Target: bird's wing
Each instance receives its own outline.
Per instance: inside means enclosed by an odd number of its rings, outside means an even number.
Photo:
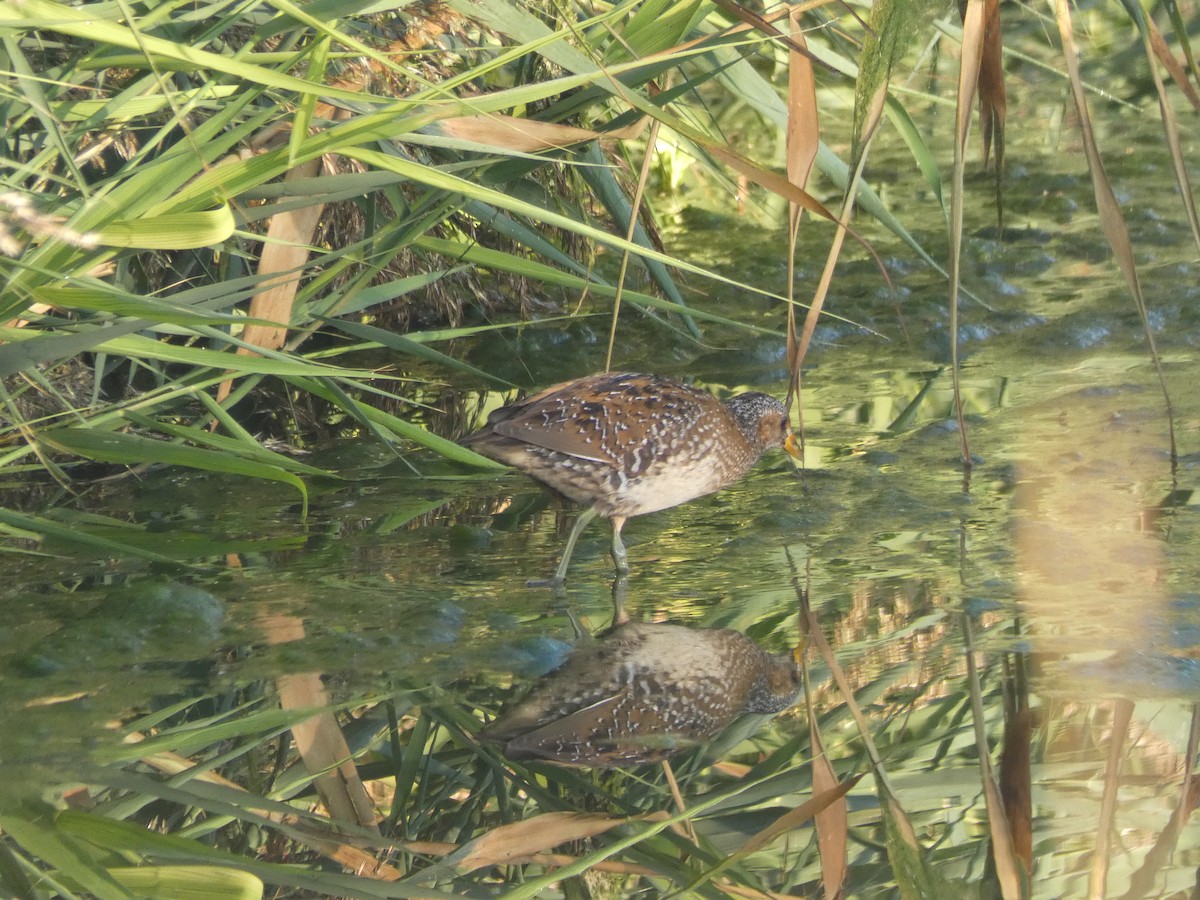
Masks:
[[[624,466],[627,456],[666,429],[687,428],[700,418],[703,403],[712,403],[711,395],[693,387],[656,379],[651,392],[632,380],[645,377],[625,374],[609,374],[589,377],[551,387],[507,409],[507,413],[489,422],[489,428],[496,434],[537,447],[611,466]]]

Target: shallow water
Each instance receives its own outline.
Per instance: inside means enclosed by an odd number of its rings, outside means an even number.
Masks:
[[[1034,721],[1032,745],[1036,896],[1083,896],[1092,867],[1109,749],[1124,748],[1107,895],[1119,897],[1165,832],[1180,795],[1193,707],[1200,698],[1200,544],[1196,539],[1199,396],[1200,276],[1152,120],[1128,121],[1131,154],[1114,157],[1111,175],[1127,209],[1175,416],[1178,464],[1173,470],[1164,402],[1137,314],[1099,236],[1079,154],[1010,150],[1005,231],[996,230],[982,178],[968,245],[967,285],[988,305],[964,300],[960,330],[972,472],[964,478],[946,363],[945,287],[893,238],[865,224],[897,287],[886,291],[872,262],[857,250],[842,263],[829,310],[851,321],[825,320],[804,373],[805,472],[776,453],[738,485],[680,508],[629,521],[624,532],[632,566],[626,607],[635,620],[738,629],[774,653],[798,643],[798,593],[802,587],[868,715],[900,799],[947,876],[980,878],[982,801],[975,745],[963,723],[970,693],[963,635],[972,627],[990,741],[1002,740],[1004,673],[1019,665],[1027,672]],[[183,568],[110,552],[50,559],[11,554],[1,596],[0,662],[5,684],[0,750],[8,795],[50,794],[116,747],[129,717],[207,694],[218,710],[253,685],[289,673],[322,673],[335,698],[350,701],[434,686],[448,698],[498,697],[561,662],[582,628],[597,631],[612,618],[607,524],[594,523],[578,545],[564,597],[525,583],[554,569],[571,517],[520,474],[483,474],[354,440],[319,448],[310,461],[348,476],[348,482],[312,483],[308,519],[286,488],[173,469],[97,489],[62,520],[89,534],[139,540]],[[691,377],[712,390],[786,390],[782,339],[706,329],[707,349],[631,315],[617,367]],[[525,328],[453,348],[466,359],[530,388],[601,368],[606,319]],[[773,289],[782,277],[783,234],[692,212],[668,227],[674,250]],[[851,795],[851,894],[885,894],[894,887],[872,835],[880,815],[868,777]],[[824,660],[809,652],[828,752],[847,772],[867,769]],[[1200,832],[1193,819],[1140,895],[1163,896],[1195,886]],[[459,385],[427,400],[444,410],[430,424],[458,434],[503,397]],[[779,306],[709,286],[694,305],[776,329]],[[895,207],[924,194],[899,149],[882,147],[872,168]],[[799,296],[814,285],[828,232],[809,230]],[[800,709],[781,715],[765,732],[770,747],[808,729]],[[1133,702],[1131,727],[1113,731],[1118,698]],[[804,790],[794,786],[772,798],[774,806],[802,802]],[[939,256],[943,239],[935,221],[920,238]]]

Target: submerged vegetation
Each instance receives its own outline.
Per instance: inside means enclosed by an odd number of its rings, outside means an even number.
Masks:
[[[5,122],[0,177],[0,551],[13,566],[76,554],[137,561],[165,577],[19,655],[14,704],[65,709],[87,693],[71,657],[106,633],[174,659],[239,658],[222,644],[223,605],[184,573],[237,570],[244,552],[314,552],[302,534],[312,494],[366,475],[323,463],[317,451],[333,437],[370,439],[414,471],[444,475],[494,465],[455,443],[470,416],[443,386],[509,390],[515,369],[464,360],[463,339],[593,317],[589,361],[624,360],[649,329],[695,341],[732,329],[786,342],[793,375],[811,340],[846,239],[887,295],[889,268],[923,266],[944,285],[950,367],[964,468],[973,460],[959,384],[958,311],[980,288],[963,278],[964,229],[997,225],[1020,196],[1005,187],[1006,65],[1037,67],[1059,98],[1068,90],[1103,232],[1155,357],[1154,331],[1119,199],[1105,176],[1107,96],[1157,106],[1178,191],[1178,218],[1200,248],[1186,146],[1195,143],[1173,108],[1198,108],[1194,5],[1004,9],[994,0],[949,5],[880,0],[869,8],[820,3],[755,10],[722,0],[523,5],[492,0],[272,3],[0,0]],[[848,672],[809,608],[803,568],[789,558],[791,602],[749,636],[765,643],[796,621],[806,637],[800,707],[771,722],[743,720],[711,744],[687,748],[670,770],[588,771],[509,761],[475,736],[500,711],[498,674],[470,667],[454,692],[405,675],[369,695],[333,689],[280,651],[305,631],[300,617],[262,614],[252,639],[278,651],[279,671],[198,697],[128,698],[92,752],[63,760],[19,742],[0,807],[0,892],[7,896],[263,896],[265,884],[285,896],[612,896],[649,890],[682,896],[835,895],[850,892],[922,896],[1029,896],[1031,718],[1019,620],[984,608],[923,613],[925,625],[957,634],[965,652],[938,670],[893,677],[907,634]],[[117,474],[145,475],[165,465],[286,486],[289,533],[160,544],[148,522],[91,513],[88,498]],[[685,205],[753,223],[788,223],[829,261],[796,278],[794,241],[785,283],[763,283],[673,254],[662,222]],[[869,147],[882,126],[901,136],[947,236],[921,231],[874,188]],[[1128,896],[1159,888],[1168,857],[1194,805],[1195,718],[1180,800],[1152,837]],[[1118,700],[1105,715],[1067,710],[1076,743],[1053,745],[1046,757],[1070,767],[1084,745],[1123,748],[1131,704]],[[1069,896],[1083,876],[1103,896],[1110,820],[1102,822],[1093,860],[1052,874],[1055,896]],[[887,772],[892,759],[917,759],[926,777],[902,805]],[[989,178],[967,185],[970,122],[977,107]],[[413,493],[379,530],[394,531],[441,503]],[[706,286],[748,297],[745,307],[706,301]],[[925,107],[957,103],[957,118],[921,116]],[[960,777],[953,800],[939,792],[944,772]],[[815,311],[799,329],[787,319],[797,304]],[[882,239],[902,248],[884,261],[872,243]],[[424,638],[445,623],[408,622]],[[1079,14],[1087,18],[1087,43],[1075,46]],[[1118,765],[1098,779],[1116,794]],[[857,310],[829,308],[847,328]],[[864,608],[903,601],[867,596]]]

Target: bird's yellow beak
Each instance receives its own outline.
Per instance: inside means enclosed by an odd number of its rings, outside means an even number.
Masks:
[[[792,457],[798,461],[803,461],[802,452],[798,441],[793,433],[789,432],[784,442],[783,449]]]

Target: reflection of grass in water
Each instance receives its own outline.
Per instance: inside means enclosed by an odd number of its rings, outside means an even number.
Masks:
[[[169,864],[202,866],[168,874],[202,883],[225,865],[291,891],[336,896],[446,895],[503,884],[512,896],[533,896],[585,871],[593,888],[604,877],[611,896],[653,887],[660,891],[817,891],[823,867],[811,823],[813,793],[810,740],[791,714],[723,747],[718,765],[704,764],[705,748],[674,763],[687,811],[677,813],[659,767],[613,772],[509,764],[472,736],[500,705],[497,689],[477,680],[469,696],[421,689],[339,703],[333,710],[383,825],[381,834],[329,820],[291,743],[288,726],[309,714],[272,709],[273,690],[246,689],[226,697],[192,699],[125,725],[140,741],[102,751],[113,762],[87,771],[87,788],[71,792],[57,817],[45,808],[4,809],[4,852],[12,866],[0,870],[6,889],[14,892],[39,869],[98,896],[119,896],[106,875],[118,851],[141,868]],[[847,895],[973,896],[995,884],[989,846],[1000,817],[983,810],[973,703],[982,712],[982,737],[1009,762],[1014,741],[1031,747],[1038,782],[1050,777],[1042,766],[1073,758],[1078,788],[1114,792],[1119,782],[1104,756],[1125,757],[1125,726],[1102,715],[1107,703],[1061,710],[1059,734],[1076,734],[1075,749],[1040,760],[1041,741],[1010,727],[1000,742],[1004,693],[1021,694],[1022,679],[1001,673],[998,661],[977,653],[984,666],[975,677],[944,671],[914,687],[911,670],[884,666],[853,690],[866,729],[846,728],[847,705],[829,690],[811,708],[839,780],[870,772],[873,753],[889,775],[868,777],[850,792],[847,825],[833,843],[844,842],[849,856]],[[1064,822],[1058,809],[1039,809],[1032,833],[1039,849],[1038,895],[1073,896],[1092,868],[1098,832],[1093,798]],[[1180,833],[1166,804],[1158,822],[1143,821],[1136,844],[1153,852],[1130,852],[1132,832],[1109,864],[1108,882],[1118,888],[1144,863],[1141,881],[1176,883],[1187,873],[1163,860]],[[1136,759],[1161,758],[1164,766],[1149,785],[1158,795],[1161,779],[1177,777],[1168,746],[1155,747],[1143,731]],[[1015,769],[1002,762],[997,782],[1002,800],[1016,793],[1023,772],[1018,753]],[[810,655],[839,670],[831,650],[813,634]],[[695,826],[696,841],[673,828],[687,818]],[[784,834],[770,838],[772,823],[788,817]],[[1048,837],[1064,843],[1058,853],[1040,843]],[[548,813],[573,813],[568,819],[544,819]]]

